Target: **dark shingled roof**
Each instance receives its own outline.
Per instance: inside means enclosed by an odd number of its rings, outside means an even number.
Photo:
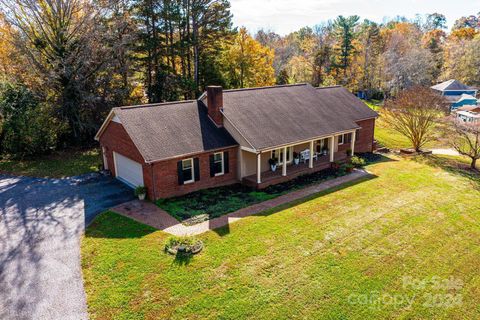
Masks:
[[[452,80],[449,80],[433,86],[431,88],[439,91],[458,90],[475,90],[475,89],[464,84],[454,79],[450,79]]]
[[[343,131],[355,129],[359,127],[354,121],[376,117],[377,113],[372,110],[352,94],[342,87],[333,87],[317,89],[307,84],[292,85],[233,90],[225,90],[223,94],[224,107],[223,112],[226,117],[252,146],[258,150],[310,139]]]
[[[225,129],[216,127],[208,117],[206,108],[201,102],[193,101],[179,102],[138,106],[114,108],[114,112],[119,119],[146,162],[151,162],[189,154],[197,153],[220,148],[238,145]]]
[[[331,87],[321,87],[317,88],[317,93],[323,104],[336,112],[338,116],[346,117],[354,121],[378,117],[378,113],[373,110],[369,107],[361,100],[350,92],[345,88],[341,86],[333,86]]]

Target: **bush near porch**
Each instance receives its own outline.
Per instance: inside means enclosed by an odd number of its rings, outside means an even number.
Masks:
[[[90,318],[97,319],[402,319],[480,319],[480,279],[477,274],[480,261],[480,179],[478,175],[466,176],[444,167],[442,161],[429,162],[430,157],[408,159],[394,158],[390,161],[378,162],[366,167],[376,178],[328,191],[292,204],[243,219],[229,226],[228,232],[209,232],[198,237],[206,244],[204,250],[187,262],[178,261],[162,251],[169,235],[112,213],[101,215],[87,230],[82,242],[82,265]],[[455,280],[457,288],[434,288],[432,280]],[[405,280],[431,282],[422,288],[410,285]],[[405,299],[392,304],[390,297],[405,297],[412,300],[411,306]],[[448,297],[457,298],[452,305],[448,305]],[[430,300],[435,296],[441,299],[435,301]]]
[[[197,191],[193,193],[178,197],[157,200],[156,203],[159,207],[166,211],[178,220],[182,221],[206,214],[210,219],[218,217],[251,205],[271,199],[292,191],[296,190],[336,177],[341,176],[345,174],[345,168],[342,166],[340,170],[327,169],[307,175],[303,175],[282,183],[270,186],[261,190],[256,190],[240,184]],[[357,155],[364,159],[368,163],[380,161],[385,158],[379,154],[367,153]]]
[[[239,184],[228,186],[202,190],[178,197],[157,200],[156,203],[159,207],[166,211],[178,220],[183,221],[198,216],[207,214],[210,219],[215,218],[251,205],[271,199],[292,191],[339,176],[345,175],[345,169],[343,166],[340,170],[328,169],[306,175],[300,176],[286,182],[270,186],[262,190],[258,190]],[[372,157],[381,157],[375,155]]]

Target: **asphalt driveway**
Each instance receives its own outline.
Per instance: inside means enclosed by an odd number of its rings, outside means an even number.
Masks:
[[[100,212],[108,208],[133,198],[132,190],[114,179],[96,174],[92,174],[65,179],[46,179],[0,175],[0,319],[87,319],[87,310],[80,263],[80,238],[85,226]]]

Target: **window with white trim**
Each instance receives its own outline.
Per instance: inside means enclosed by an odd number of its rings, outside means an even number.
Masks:
[[[317,153],[321,153],[324,150],[328,150],[328,138],[324,138],[316,141],[316,149],[315,149]]]
[[[194,172],[193,159],[192,158],[188,159],[182,160],[182,166],[183,180],[184,184],[191,183],[195,182],[194,181]]]
[[[224,173],[224,165],[223,152],[218,152],[220,153],[214,153],[214,168],[215,176],[223,175]]]
[[[277,159],[278,164],[281,165],[283,164],[283,148],[279,149],[273,150],[271,152],[271,158],[273,159]],[[292,147],[286,147],[287,151],[286,158],[287,164],[292,162]]]
[[[344,134],[344,143],[351,143],[352,137],[352,133],[348,133]]]
[[[352,133],[347,133],[338,136],[338,145],[346,144],[347,143],[351,143],[352,137]]]

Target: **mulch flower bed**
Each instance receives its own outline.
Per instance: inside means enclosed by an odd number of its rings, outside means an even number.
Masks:
[[[176,237],[172,237],[167,240],[165,247],[165,251],[173,255],[182,254],[187,255],[191,255],[199,253],[203,249],[204,245],[202,241],[195,238],[190,238],[186,237],[182,238]]]

